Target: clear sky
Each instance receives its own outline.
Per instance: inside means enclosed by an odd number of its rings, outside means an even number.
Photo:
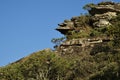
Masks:
[[[0,0],[0,66],[3,66],[15,61],[32,53],[46,48],[53,48],[53,45],[55,45],[51,43],[51,39],[53,38],[57,38],[63,36],[58,32],[54,30],[57,26],[57,24],[62,22],[66,19],[71,19],[71,17],[80,15],[80,13],[85,13],[85,9],[84,11],[82,8],[85,4],[93,2],[94,3],[96,3],[101,1],[103,0]],[[115,0],[118,2],[120,2],[119,0]]]

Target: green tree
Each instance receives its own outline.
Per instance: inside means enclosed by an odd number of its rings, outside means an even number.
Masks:
[[[55,48],[61,44],[65,39],[65,37],[60,37],[62,38],[54,38],[50,41],[55,44],[54,48]]]

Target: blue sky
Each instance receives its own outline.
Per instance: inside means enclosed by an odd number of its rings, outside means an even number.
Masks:
[[[84,11],[82,8],[86,3],[90,3],[92,2],[96,3],[102,1],[100,0],[0,0],[0,66],[3,66],[15,61],[32,53],[37,51],[42,50],[46,48],[53,48],[53,45],[55,45],[51,43],[51,39],[53,38],[57,38],[63,36],[58,32],[54,30],[57,26],[57,24],[62,22],[66,19],[71,19],[71,17],[80,15],[80,13],[85,13],[85,9]],[[115,0],[118,2],[119,2],[119,0]]]

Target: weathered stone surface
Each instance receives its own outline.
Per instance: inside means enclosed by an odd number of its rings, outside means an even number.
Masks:
[[[119,12],[120,14],[120,4],[116,4],[112,2],[107,2],[105,3],[106,2],[93,6],[91,6],[91,10],[89,10],[90,14],[93,15],[92,18],[93,22],[93,26],[101,27],[102,26],[108,26],[112,24],[108,21],[110,20],[115,17],[116,17]]]
[[[108,42],[112,40],[108,38],[109,39],[105,38],[93,38],[89,39],[91,38],[86,39],[88,38],[84,38],[82,39],[74,39],[63,42],[60,46],[82,46],[80,47],[90,46],[92,44],[96,44],[106,42]]]
[[[113,18],[117,16],[116,12],[105,12],[107,13],[99,14],[95,14],[92,18],[93,21],[97,21],[101,19],[111,20]]]
[[[110,26],[111,24],[108,20],[104,19],[100,19],[100,20],[93,23],[93,26],[101,27]]]
[[[89,13],[92,15],[98,14],[102,14],[108,12],[113,12],[120,13],[120,3],[117,3],[117,4],[113,2],[106,2],[93,6],[91,6],[91,10],[89,10]]]
[[[83,15],[75,17],[72,17],[71,20],[66,20],[62,23],[57,25],[59,25],[59,27],[55,30],[57,30],[66,36],[66,35],[67,34],[67,36],[70,36],[71,39],[70,39],[67,40],[60,44],[62,45],[58,46],[58,52],[62,53],[61,54],[77,52],[80,53],[79,51],[84,51],[84,52],[89,50],[93,48],[94,46],[95,48],[95,45],[105,44],[112,40],[110,37],[105,34],[101,32],[100,33],[104,36],[98,36],[100,37],[96,36],[98,37],[95,36],[91,38],[91,36],[89,36],[77,37],[76,39],[76,35],[80,35],[86,34],[85,33],[85,32],[89,35],[91,34],[89,34],[90,32],[88,31],[92,30],[90,31],[95,30],[93,31],[97,30],[99,31],[95,31],[98,32],[99,34],[100,29],[105,29],[111,25],[110,20],[111,20],[116,17],[117,17],[117,16],[120,12],[120,3],[109,2],[105,2],[101,3],[94,5],[91,6],[89,12],[91,15],[90,14],[88,19],[87,16],[88,18],[87,14],[86,16]],[[69,33],[67,32],[71,31],[71,34],[69,35],[67,33]],[[71,38],[71,35],[73,35],[72,38]],[[94,31],[94,33],[95,35],[96,33]],[[74,34],[75,34],[76,34],[75,36]]]
[[[71,46],[76,45],[77,47],[77,45],[81,46],[82,44],[82,43],[81,39],[71,39],[73,40],[69,40],[62,43],[61,46]]]
[[[75,30],[74,29],[74,23],[73,22],[69,20],[66,20],[62,23],[57,25],[59,25],[58,29],[57,27],[56,30],[57,30],[63,34],[65,34],[69,31]]]

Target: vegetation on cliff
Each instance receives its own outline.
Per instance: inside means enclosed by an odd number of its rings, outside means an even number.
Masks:
[[[88,10],[89,10],[90,14],[78,16],[79,17],[72,17],[71,20],[65,20],[64,23],[58,25],[61,27],[57,28],[57,30],[66,36],[64,37],[56,39],[53,39],[52,42],[56,44],[55,50],[46,49],[32,54],[15,62],[3,67],[0,67],[0,80],[120,80],[120,15],[119,11],[113,8],[104,8],[106,7],[101,8],[101,5],[109,5],[114,7],[114,5],[118,5],[118,3],[108,2],[101,2],[103,3],[95,4],[90,4],[85,6],[84,8]],[[97,13],[93,12],[99,10],[99,11],[103,10],[107,9],[107,12],[103,11],[105,12]],[[92,15],[90,10],[92,10]],[[100,9],[97,8],[100,6]],[[111,16],[112,15],[111,19],[109,16]]]

